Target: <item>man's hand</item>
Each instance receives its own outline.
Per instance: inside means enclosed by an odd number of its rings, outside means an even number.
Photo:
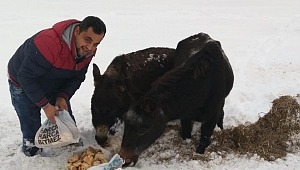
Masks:
[[[56,100],[55,106],[58,107],[58,110],[61,111],[65,110],[68,111],[68,107],[67,103],[65,99],[61,97],[57,97]]]
[[[48,104],[44,107],[43,108],[44,111],[46,116],[48,119],[52,124],[56,124],[55,117],[58,113],[58,110],[54,107],[56,106],[54,106],[49,103],[50,104]]]

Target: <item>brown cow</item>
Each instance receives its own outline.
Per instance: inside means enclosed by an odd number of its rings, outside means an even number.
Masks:
[[[98,144],[103,145],[106,141],[108,137],[108,132],[117,118],[122,119],[123,114],[128,110],[131,103],[131,99],[128,94],[128,90],[124,81],[130,82],[133,86],[130,93],[134,94],[137,96],[149,90],[152,82],[174,67],[174,55],[175,49],[167,48],[158,48],[149,48],[126,54],[115,57],[106,70],[103,75],[100,74],[100,70],[96,64],[93,65],[93,72],[95,89],[91,101],[92,123],[96,131],[95,138]],[[110,133],[114,133],[111,129]]]
[[[153,83],[151,89],[144,95],[141,98],[137,97],[135,102],[131,105],[130,109],[124,116],[125,128],[121,148],[120,155],[126,162],[125,166],[138,161],[139,155],[157,139],[163,134],[167,122],[176,119],[180,119],[181,123],[181,137],[184,139],[191,138],[192,124],[193,120],[202,122],[200,140],[196,152],[202,154],[211,143],[210,139],[216,125],[223,128],[223,119],[224,113],[223,108],[226,98],[233,86],[234,77],[232,69],[228,60],[221,47],[220,43],[212,39],[206,34],[202,33],[183,39],[177,46],[175,54],[175,68],[165,74]]]

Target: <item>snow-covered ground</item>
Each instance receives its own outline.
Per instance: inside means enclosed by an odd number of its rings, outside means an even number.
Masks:
[[[96,57],[92,60],[100,67],[102,74],[115,56],[150,47],[170,47],[175,48],[179,41],[189,36],[202,32],[208,33],[212,38],[219,40],[232,65],[235,75],[235,81],[233,89],[226,100],[224,124],[225,127],[236,126],[247,121],[255,122],[260,115],[268,112],[274,99],[282,95],[298,95],[300,90],[300,56],[299,42],[300,38],[300,0],[294,0],[254,0],[250,1],[244,0],[213,0],[209,1],[199,0],[154,0],[150,1],[130,0],[112,0],[108,1],[100,0],[81,1],[77,0],[63,0],[25,1],[11,0],[0,3],[0,29],[2,33],[0,71],[1,93],[0,122],[0,169],[14,169],[19,170],[36,169],[65,169],[67,159],[73,151],[72,147],[51,149],[46,150],[43,154],[32,157],[27,157],[20,151],[21,135],[18,119],[11,104],[8,90],[6,66],[9,59],[22,42],[30,36],[42,29],[50,27],[58,21],[71,18],[82,19],[88,15],[94,15],[100,17],[107,24],[107,35],[100,45]],[[209,162],[196,160],[180,162],[174,160],[169,163],[154,164],[151,157],[140,159],[136,166],[127,169],[223,169],[298,169],[300,164],[300,153],[288,154],[286,158],[270,162],[264,161],[256,157],[250,159],[234,155],[230,155],[224,158],[217,157]],[[85,81],[72,99],[73,111],[82,136],[86,139],[85,144],[93,145],[97,142],[93,139],[94,131],[91,121],[90,100],[93,90],[92,68],[90,67]]]

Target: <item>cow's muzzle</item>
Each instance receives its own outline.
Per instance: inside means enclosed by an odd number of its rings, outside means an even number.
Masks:
[[[134,152],[132,150],[124,148],[121,148],[120,152],[119,153],[120,157],[126,162],[123,165],[123,167],[131,166],[135,166],[138,160],[138,155],[134,154]]]
[[[105,125],[98,125],[96,128],[96,132],[95,139],[99,145],[104,145],[108,138],[108,134],[109,126]]]

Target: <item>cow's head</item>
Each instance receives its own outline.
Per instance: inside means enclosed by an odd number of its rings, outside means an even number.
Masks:
[[[128,96],[124,82],[125,81],[118,77],[116,70],[105,71],[108,73],[101,75],[98,66],[95,64],[93,64],[93,68],[94,84],[95,87],[91,102],[92,122],[96,132],[95,138],[98,144],[103,145],[106,141],[108,137],[108,133],[111,126],[114,125],[117,118],[122,118],[123,113],[124,113],[128,110],[130,103],[130,97]]]
[[[127,113],[125,113],[123,118],[124,120],[125,126],[123,138],[121,146],[121,149],[119,153],[121,157],[125,160],[124,166],[127,166],[133,163],[135,164],[138,160],[139,155],[157,139],[164,131],[166,123],[166,118],[158,102],[150,98],[142,98],[134,104],[133,104]]]

